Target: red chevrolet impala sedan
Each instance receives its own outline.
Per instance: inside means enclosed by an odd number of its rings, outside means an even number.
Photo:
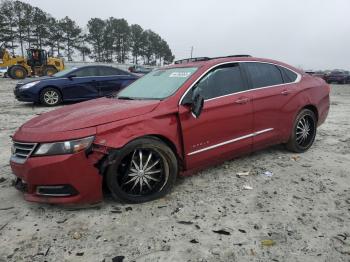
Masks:
[[[103,200],[102,188],[105,183],[114,197],[122,201],[136,203],[149,201],[163,196],[171,190],[178,175],[187,175],[211,165],[275,144],[283,143],[292,152],[303,152],[309,149],[315,140],[317,127],[325,121],[329,110],[329,96],[330,88],[322,79],[308,75],[293,67],[281,62],[242,55],[214,58],[207,57],[178,61],[174,64],[151,72],[130,85],[116,97],[104,98],[67,106],[35,117],[20,127],[13,136],[12,155],[10,161],[12,170],[17,178],[16,187],[24,191],[25,199],[29,201],[52,203],[93,203]]]

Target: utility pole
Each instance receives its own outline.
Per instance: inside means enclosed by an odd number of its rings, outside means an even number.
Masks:
[[[194,47],[192,45],[191,47],[191,52],[189,53],[191,53],[190,57],[192,60],[193,55],[193,51]]]

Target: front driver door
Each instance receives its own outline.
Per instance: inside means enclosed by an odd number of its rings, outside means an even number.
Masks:
[[[219,161],[233,157],[244,152],[250,151],[252,146],[253,119],[251,99],[248,92],[245,92],[247,87],[245,79],[242,77],[242,73],[238,63],[234,63],[217,67],[205,75],[187,94],[181,102],[179,108],[179,112],[184,144],[184,150],[186,165],[187,169],[197,168],[213,161]],[[196,93],[200,93],[205,99],[203,110],[199,118],[195,118],[190,111],[189,106],[184,104]]]
[[[81,68],[71,73],[72,78],[67,78],[64,85],[63,91],[63,95],[65,100],[81,100],[92,99],[98,97],[98,82],[96,81],[97,77],[97,73],[96,67],[91,66],[87,67]]]

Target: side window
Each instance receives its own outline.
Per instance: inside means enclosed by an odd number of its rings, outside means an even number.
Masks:
[[[294,82],[297,78],[297,74],[288,69],[287,69],[283,67],[278,67],[282,73],[283,77],[285,83],[289,83]]]
[[[116,68],[106,67],[100,67],[98,68],[99,72],[99,76],[103,76],[120,75],[128,75],[127,73],[123,72],[123,71]]]
[[[95,67],[88,67],[80,69],[79,69],[73,73],[77,77],[82,77],[95,76],[99,75],[96,73],[98,73]]]
[[[245,90],[244,81],[243,81],[239,66],[238,64],[233,64],[229,65],[221,66],[216,68],[205,76],[196,84],[194,92],[202,95],[205,100],[237,92]]]
[[[245,67],[247,70],[252,82],[252,88],[257,88],[275,85],[282,84],[284,83],[280,70],[274,65],[266,63],[246,62]]]

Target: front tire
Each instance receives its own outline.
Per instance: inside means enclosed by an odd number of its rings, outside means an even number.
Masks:
[[[130,203],[141,203],[153,200],[162,197],[168,193],[174,185],[178,171],[178,166],[176,157],[172,150],[164,143],[159,139],[151,137],[147,137],[134,140],[125,146],[116,157],[114,163],[108,168],[106,176],[107,185],[115,199]]]
[[[293,152],[300,153],[307,151],[312,145],[315,139],[317,128],[317,119],[314,112],[308,109],[303,109],[298,114],[294,123],[292,133],[290,138],[287,144],[287,149]]]
[[[46,106],[54,106],[58,105],[62,102],[62,98],[60,92],[55,88],[46,88],[42,90],[40,94],[40,103]]]
[[[28,73],[26,69],[22,66],[18,65],[14,65],[8,70],[9,72],[9,76],[13,79],[23,79],[27,77]]]

